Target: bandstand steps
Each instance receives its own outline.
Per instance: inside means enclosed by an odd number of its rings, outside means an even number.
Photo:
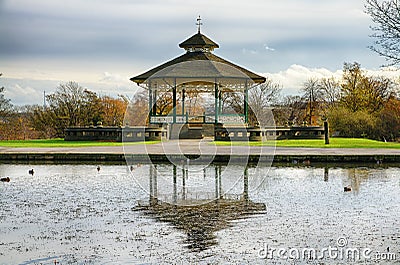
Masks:
[[[202,129],[202,136],[205,137],[214,137],[214,124],[203,124]]]
[[[202,127],[191,127],[193,128],[188,128],[188,130],[186,131],[181,131],[180,135],[180,139],[201,139],[203,138],[202,131]]]

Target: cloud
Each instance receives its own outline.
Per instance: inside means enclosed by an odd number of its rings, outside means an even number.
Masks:
[[[270,51],[275,51],[275,48],[272,48],[270,47],[266,44],[264,44],[264,46],[265,50]]]
[[[40,101],[43,90],[53,92],[59,83],[74,80],[92,90],[108,95],[129,94],[134,86],[128,79],[183,53],[178,44],[196,32],[196,19],[200,13],[203,19],[202,32],[219,44],[221,48],[214,53],[256,72],[267,72],[281,83],[289,93],[296,93],[308,76],[330,76],[346,62],[357,61],[370,70],[384,64],[385,60],[365,48],[373,43],[369,37],[371,20],[363,11],[363,2],[359,0],[316,1],[312,0],[300,0],[293,4],[293,0],[269,1],[262,0],[242,1],[222,1],[206,0],[194,3],[183,0],[155,0],[151,1],[133,0],[72,0],[64,2],[51,0],[0,0],[0,71],[5,74],[0,83],[4,82],[6,76],[16,80],[9,80],[6,89],[31,91],[35,97],[24,94],[9,94],[15,104],[23,104],[29,100]]]
[[[10,98],[15,105],[36,104],[42,104],[44,91],[48,94],[53,93],[59,84],[65,82],[64,80],[30,79],[6,78],[0,78],[0,86],[5,86],[5,94],[6,98]],[[332,71],[326,68],[312,68],[296,64],[294,64],[282,71],[265,73],[260,73],[261,75],[272,79],[273,82],[278,83],[283,87],[283,95],[296,95],[300,94],[300,90],[305,82],[310,78],[328,78],[333,77],[339,80],[342,76],[342,69]],[[126,78],[124,74],[118,73],[104,72],[95,76],[99,77],[97,80],[85,82],[78,82],[81,86],[97,93],[101,96],[109,96],[116,97],[119,95],[124,95],[130,97],[134,96],[138,87]],[[368,75],[381,76],[385,76],[399,81],[400,69],[395,67],[373,70],[363,69]]]
[[[251,54],[249,55],[257,55],[258,53],[258,51],[250,49],[243,48],[242,51],[243,54],[247,55]]]
[[[5,91],[5,97],[11,99],[11,103],[13,104],[22,105],[31,105],[38,104],[43,101],[43,92],[45,91],[39,91],[29,86],[24,86],[17,83],[16,83],[12,85],[14,86],[8,87]]]
[[[177,44],[196,31],[195,20],[200,13],[203,19],[203,31],[221,45],[221,51],[226,54],[241,54],[236,61],[245,63],[247,55],[261,53],[263,43],[268,43],[263,50],[274,51],[280,60],[274,60],[274,69],[283,69],[294,63],[315,66],[336,67],[344,61],[353,61],[353,55],[370,45],[368,41],[370,18],[363,13],[363,4],[358,0],[318,1],[302,0],[293,5],[293,1],[287,0],[268,2],[261,0],[233,2],[205,0],[200,3],[191,4],[184,0],[144,1],[135,0],[101,1],[89,0],[85,1],[73,0],[63,3],[51,0],[30,1],[26,0],[4,0],[0,13],[0,56],[11,60],[16,57],[31,58],[55,58],[62,64],[64,59],[89,60],[95,64],[102,60],[106,61],[112,59],[125,63],[133,60],[139,65],[148,60],[157,64],[157,60],[166,60],[179,54]],[[369,61],[363,64],[370,66],[382,64],[376,57],[369,60],[364,52],[358,57]],[[267,57],[254,61],[254,68],[259,69]],[[323,55],[323,59],[319,60],[311,54]]]
[[[48,95],[55,92],[59,84],[67,82],[72,80],[55,79],[53,80],[46,79],[14,78],[6,78],[0,77],[0,86],[5,86],[5,97],[11,99],[11,103],[15,105],[28,105],[43,104],[43,97],[44,91]],[[136,93],[137,86],[127,78],[123,78],[120,74],[109,74],[103,74],[103,77],[98,79],[97,81],[79,81],[78,84],[84,88],[91,90],[101,96],[109,96],[116,97],[119,95],[123,95],[131,97]],[[96,76],[101,76],[100,74]]]
[[[340,70],[333,72],[325,68],[308,68],[302,65],[292,64],[288,69],[274,73],[266,73],[263,75],[271,79],[275,82],[280,84],[283,88],[282,93],[286,95],[292,94],[296,95],[300,93],[300,90],[303,84],[310,78],[329,78],[333,76],[337,78],[340,77],[341,72]]]
[[[335,71],[332,71],[325,68],[309,68],[301,65],[293,64],[288,69],[274,73],[266,73],[261,75],[271,78],[272,82],[279,83],[283,87],[283,91],[282,91],[284,95],[297,95],[301,93],[300,90],[306,81],[311,78],[321,79],[322,78],[329,78],[333,77],[337,80],[341,80],[343,72],[341,68]],[[396,67],[391,67],[389,68],[384,68],[376,70],[367,69],[363,68],[363,72],[364,70],[366,75],[377,76],[382,76],[390,78],[395,81],[399,79],[400,69]]]
[[[118,73],[114,73],[104,72],[102,78],[101,77],[99,81],[101,82],[118,83],[122,83],[120,82],[127,83],[128,83],[129,78],[127,77],[123,77],[119,74]]]

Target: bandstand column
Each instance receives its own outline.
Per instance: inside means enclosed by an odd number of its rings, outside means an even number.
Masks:
[[[175,125],[176,121],[176,116],[177,112],[176,114],[177,97],[176,92],[177,94],[176,85],[176,79],[174,79],[173,95],[173,122]]]
[[[245,83],[244,98],[244,110],[245,122],[247,125],[248,121],[248,88],[247,79]]]
[[[219,91],[218,100],[218,109],[219,113],[222,113],[222,91]]]
[[[185,89],[182,89],[182,116],[186,115],[185,114]]]
[[[219,123],[218,122],[218,95],[219,94],[218,87],[217,80],[215,80],[215,92],[214,90],[215,94],[214,92],[215,100],[215,124]]]
[[[149,119],[149,123],[151,123],[151,117],[153,114],[153,94],[151,88],[151,82],[150,80],[148,85],[149,91],[149,117],[150,115]]]
[[[152,112],[155,117],[157,114],[157,91],[158,90],[154,89],[153,94],[153,103],[152,110],[153,108]]]

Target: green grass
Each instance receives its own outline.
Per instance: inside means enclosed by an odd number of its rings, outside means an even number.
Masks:
[[[284,140],[260,142],[232,142],[215,141],[215,145],[224,146],[234,145],[237,146],[244,146],[248,145],[253,146],[272,146],[276,145],[277,147],[322,148],[379,148],[400,149],[400,143],[387,143],[373,140],[356,138],[331,138],[329,146],[324,144],[324,140]],[[0,141],[0,147],[19,148],[52,148],[63,147],[67,148],[74,147],[80,148],[98,146],[122,146],[126,144],[129,145],[142,144],[145,142],[132,142],[128,143],[112,142],[81,141],[65,141],[59,137],[59,139],[25,140],[20,140]],[[144,144],[152,144],[159,143],[159,141],[149,141]]]
[[[52,139],[28,140],[20,140],[0,141],[0,147],[21,148],[48,148],[67,147],[65,148],[71,147],[75,147],[80,148],[98,146],[118,146],[129,145],[142,144],[145,142],[129,142],[125,143],[117,142],[108,142],[86,141],[65,141],[62,138]],[[158,141],[149,141],[145,144],[151,144],[158,143]]]
[[[400,149],[400,143],[386,142],[387,143],[368,139],[354,138],[330,138],[330,144],[325,146],[324,140],[313,140],[315,139],[307,140],[279,140],[275,141],[255,142],[232,142],[232,145],[236,145],[243,146],[247,145],[254,146],[268,146],[287,147],[310,148],[381,148],[396,149]],[[227,146],[231,145],[231,142],[215,141],[215,145]]]

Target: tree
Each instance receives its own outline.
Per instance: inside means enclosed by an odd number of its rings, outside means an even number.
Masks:
[[[259,122],[258,123],[263,126],[271,126],[275,124],[272,114],[271,110],[271,106],[277,103],[280,97],[281,90],[281,86],[270,79],[266,79],[266,82],[255,87],[249,90],[249,97],[248,101],[250,112],[249,118],[250,122],[253,118],[253,123]]]
[[[1,121],[0,122],[6,122],[7,118],[10,114],[12,111],[13,105],[11,104],[11,100],[6,98],[4,94],[5,89],[4,87],[0,87],[0,117]],[[2,75],[2,73],[0,73],[0,78]]]
[[[96,124],[101,118],[101,101],[97,94],[89,90],[82,87],[77,83],[70,81],[72,82],[63,83],[58,86],[56,92],[53,94],[46,96],[47,102],[49,103],[49,107],[56,115],[59,119],[64,121],[66,127],[75,126],[86,126],[90,124]]]
[[[357,63],[344,63],[343,76],[341,86],[341,93],[340,100],[331,107],[328,112],[329,119],[332,130],[337,132],[340,136],[349,137],[364,137],[374,139],[393,139],[398,135],[389,128],[396,128],[398,119],[396,109],[398,102],[396,101],[395,86],[394,82],[388,78],[369,76],[361,69],[361,65]]]
[[[353,111],[347,108],[342,106],[338,106],[330,111],[328,116],[331,127],[336,134],[343,137],[360,138],[358,137],[374,139],[379,139],[378,135],[378,131],[376,125],[378,120],[376,116],[364,110]]]
[[[394,84],[390,79],[383,77],[377,77],[367,76],[361,69],[361,64],[354,62],[356,63],[345,63],[343,70],[343,82],[341,85],[342,89],[341,105],[342,105],[354,112],[363,110],[373,113],[378,111],[383,107],[383,103],[394,93]]]
[[[375,39],[375,46],[370,47],[373,51],[386,58],[390,65],[400,64],[400,3],[396,0],[389,0],[385,1],[375,0],[366,0],[366,13],[370,15],[375,25],[370,28],[376,33],[372,34]]]
[[[299,96],[286,96],[282,101],[274,107],[273,111],[275,122],[277,126],[284,126],[301,125],[305,120],[306,113],[305,112],[306,108],[306,104],[303,98]]]
[[[201,115],[204,111],[204,104],[205,102],[203,97],[202,96],[200,91],[196,90],[187,90],[189,91],[185,91],[185,112],[187,112],[189,116],[197,115]]]
[[[32,112],[30,118],[30,122],[32,126],[38,134],[39,138],[44,138],[49,139],[47,138],[63,137],[63,129],[64,127],[61,120],[57,117],[56,113],[49,108],[46,108],[42,106],[37,105],[32,107]]]
[[[322,78],[319,82],[320,90],[322,95],[321,96],[325,106],[324,105],[325,109],[327,109],[333,106],[340,100],[341,96],[341,89],[340,82],[338,81],[333,77],[329,78]]]
[[[124,118],[124,125],[137,126],[146,126],[148,122],[149,116],[149,108],[148,95],[148,91],[144,90],[142,90],[135,94],[135,95],[129,103],[127,107],[126,112]]]
[[[11,123],[13,116],[13,105],[11,104],[11,100],[6,98],[4,94],[5,89],[4,87],[0,87],[0,139],[10,139],[10,134],[13,130],[11,124]],[[2,73],[0,73],[0,78],[2,75]]]
[[[273,105],[277,103],[280,97],[281,89],[280,85],[267,78],[266,82],[258,85],[249,89],[248,96],[248,106],[249,124],[254,125],[258,123],[262,126],[274,125],[274,121],[271,110]],[[222,95],[223,108],[224,111],[231,110],[235,113],[240,114],[244,112],[244,98],[243,93],[227,92]]]
[[[378,116],[378,120],[377,127],[380,132],[380,136],[386,141],[396,141],[400,140],[400,100],[392,95],[384,105],[383,109],[381,111]]]
[[[87,126],[91,124],[95,124],[102,119],[102,109],[101,100],[97,95],[97,94],[82,87],[77,83],[70,81],[72,82],[63,83],[58,86],[55,93],[46,96],[48,107],[36,107],[32,116],[31,121],[35,129],[42,132],[42,137],[63,137],[65,128],[73,126]]]
[[[108,96],[103,96],[101,99],[101,108],[100,115],[101,113],[101,118],[100,118],[103,123],[103,125],[110,126],[118,126],[123,124],[123,121],[126,109],[128,104],[128,100],[120,95],[120,98],[112,98]]]
[[[303,90],[303,96],[304,100],[308,102],[307,109],[308,109],[306,117],[307,121],[309,125],[313,125],[315,122],[312,117],[315,117],[315,112],[318,107],[317,105],[321,99],[322,97],[322,93],[320,84],[318,79],[314,78],[309,78],[303,85],[302,92]]]

